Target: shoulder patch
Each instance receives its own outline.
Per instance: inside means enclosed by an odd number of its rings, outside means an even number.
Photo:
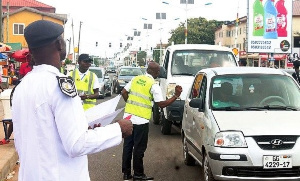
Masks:
[[[73,98],[78,95],[77,94],[77,93],[73,79],[70,77],[61,77],[57,76],[58,83],[60,88],[62,92],[63,93]]]

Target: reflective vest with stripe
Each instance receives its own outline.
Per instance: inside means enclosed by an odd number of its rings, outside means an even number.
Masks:
[[[93,88],[94,86],[94,77],[92,72],[88,71],[88,72],[84,77],[81,81],[81,79],[79,75],[79,70],[77,69],[74,70],[76,71],[71,71],[70,74],[72,77],[75,83],[78,93],[78,95],[84,95],[82,94],[89,95],[94,94]],[[86,99],[84,100],[83,101],[83,106],[84,110],[86,110],[96,105],[96,99]]]
[[[128,95],[128,99],[126,103],[125,110],[126,113],[130,114],[150,120],[152,112],[152,103],[153,97],[151,93],[150,92],[152,85],[155,83],[154,80],[149,77],[145,75],[141,75],[136,77],[132,80],[130,91]]]

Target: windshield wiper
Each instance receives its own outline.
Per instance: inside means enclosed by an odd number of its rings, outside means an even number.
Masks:
[[[243,109],[239,107],[232,106],[229,106],[225,107],[213,108],[213,110],[218,110],[233,111],[242,111]]]
[[[299,109],[299,108],[288,106],[271,105],[270,105],[264,105],[266,106],[254,107],[246,107],[243,109],[250,110],[265,110],[263,109],[272,110],[287,110],[298,111]]]
[[[174,73],[171,75],[187,75],[194,76],[194,74],[190,73]]]

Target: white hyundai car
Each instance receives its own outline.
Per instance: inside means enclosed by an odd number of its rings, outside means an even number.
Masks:
[[[291,75],[279,69],[250,67],[233,67],[231,68],[213,68],[200,70],[195,77],[185,102],[182,128],[183,152],[185,163],[188,165],[194,165],[197,161],[202,167],[204,181],[225,180],[300,180],[300,89],[298,84],[291,76]]]

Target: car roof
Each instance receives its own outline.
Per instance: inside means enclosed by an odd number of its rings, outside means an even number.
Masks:
[[[137,67],[127,66],[124,66],[120,67],[120,69],[125,68],[130,68],[137,69],[141,69],[141,67]]]
[[[217,75],[224,75],[241,74],[268,74],[287,75],[289,74],[282,69],[279,69],[263,67],[218,67],[216,68],[209,68],[200,70],[198,73],[203,72],[212,76]]]
[[[168,49],[173,50],[171,51],[179,50],[196,49],[205,50],[209,50],[226,51],[231,51],[229,52],[233,51],[229,48],[224,46],[215,45],[203,44],[175,44],[177,45],[172,45],[167,48]]]
[[[104,68],[98,67],[89,67],[89,69],[93,69],[104,70]]]

